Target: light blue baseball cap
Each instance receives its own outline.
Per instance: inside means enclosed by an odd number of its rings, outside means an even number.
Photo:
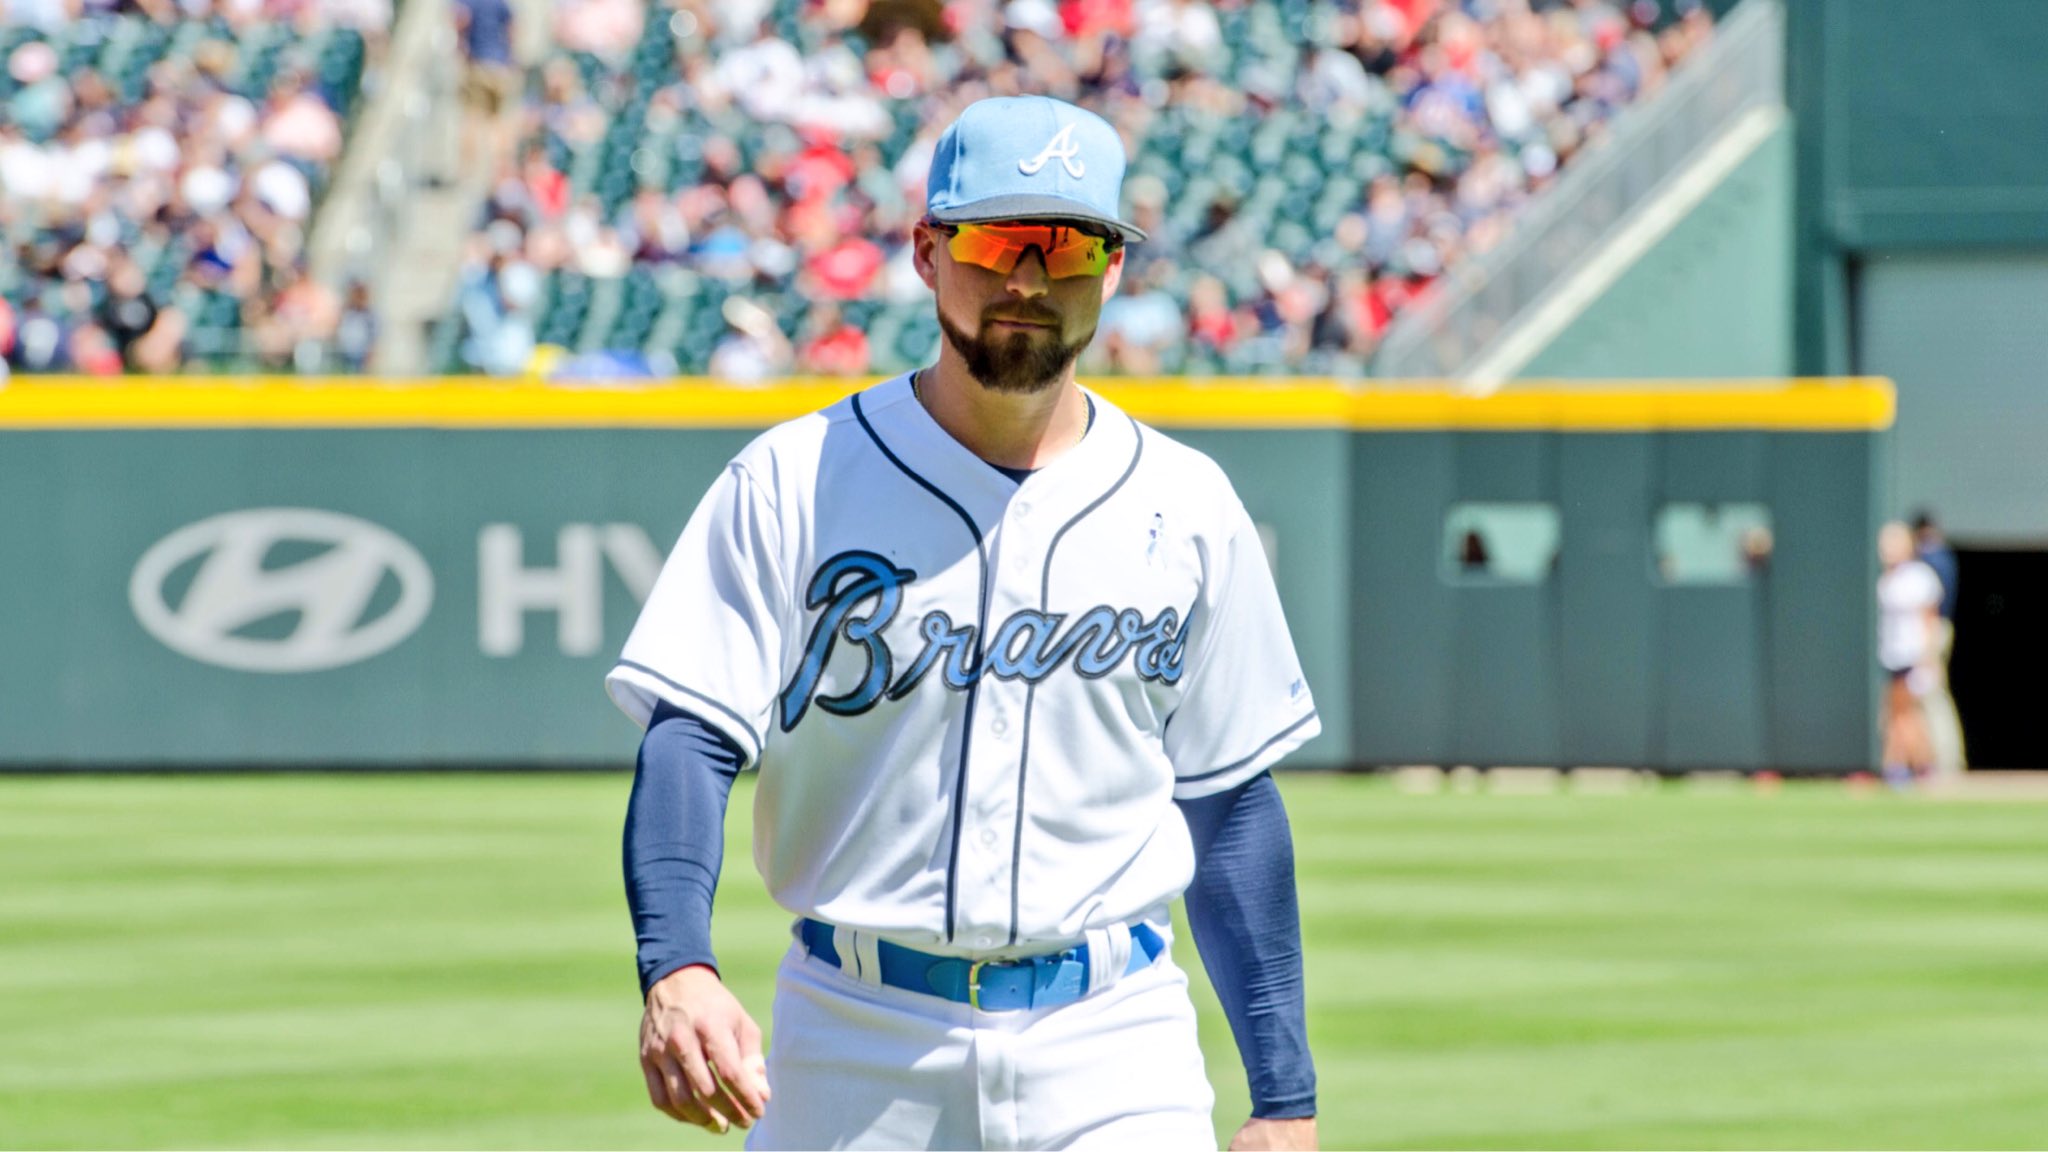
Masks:
[[[927,179],[927,213],[942,224],[1056,218],[1098,222],[1133,242],[1146,239],[1144,231],[1119,218],[1118,211],[1126,160],[1121,137],[1109,123],[1096,114],[1066,102],[1041,96],[985,98],[967,107],[939,139]]]

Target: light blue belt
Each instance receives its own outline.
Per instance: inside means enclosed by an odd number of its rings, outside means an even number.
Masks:
[[[1058,1006],[1079,1000],[1089,992],[1089,948],[1085,943],[1056,953],[1005,961],[972,961],[965,958],[930,954],[880,939],[875,943],[881,984],[936,996],[985,1011],[1007,1011]],[[843,969],[832,925],[806,917],[799,921],[798,935],[810,955]],[[1151,927],[1140,922],[1131,928],[1132,955],[1123,975],[1130,975],[1150,965],[1165,948],[1165,940]]]

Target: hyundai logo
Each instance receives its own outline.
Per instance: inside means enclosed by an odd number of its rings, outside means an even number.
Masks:
[[[221,514],[185,526],[156,543],[140,558],[130,581],[130,603],[140,624],[165,645],[198,661],[244,671],[274,673],[306,672],[338,667],[364,660],[397,645],[417,628],[430,608],[434,588],[430,569],[411,544],[379,525],[335,512],[298,508],[257,508]],[[395,598],[379,592],[395,587]]]

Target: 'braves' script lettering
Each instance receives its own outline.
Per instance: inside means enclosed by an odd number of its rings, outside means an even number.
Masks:
[[[1042,681],[1071,662],[1075,674],[1092,679],[1106,676],[1128,658],[1139,678],[1171,684],[1180,681],[1186,634],[1177,611],[1169,606],[1149,620],[1137,609],[1096,606],[1069,619],[1068,614],[1020,610],[996,627],[984,649],[973,622],[957,623],[943,610],[929,611],[919,623],[920,650],[899,675],[883,634],[902,606],[902,590],[917,574],[871,552],[851,551],[834,556],[816,570],[806,590],[806,606],[818,613],[794,676],[779,698],[779,721],[784,732],[794,728],[813,703],[836,716],[865,713],[883,699],[900,700],[934,672],[948,689],[964,692],[985,675],[1005,680]],[[817,695],[824,672],[841,642],[861,650],[866,671],[850,690],[834,695]]]

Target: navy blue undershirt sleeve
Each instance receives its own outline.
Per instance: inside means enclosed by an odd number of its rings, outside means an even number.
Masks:
[[[731,789],[744,759],[742,750],[726,735],[701,718],[663,701],[658,703],[641,742],[622,840],[622,855],[626,892],[636,933],[638,970],[643,996],[659,979],[685,966],[700,964],[717,968],[711,945],[712,906],[724,851],[723,826]]]
[[[1291,832],[1276,781],[1263,772],[1240,787],[1199,799],[1177,801],[1192,834],[1197,861],[1194,881],[1185,893],[1186,912],[1203,962],[1229,1020],[1248,1076],[1254,1118],[1270,1119],[1311,1117],[1316,1114],[1316,1077],[1307,1040],[1300,925]]]

